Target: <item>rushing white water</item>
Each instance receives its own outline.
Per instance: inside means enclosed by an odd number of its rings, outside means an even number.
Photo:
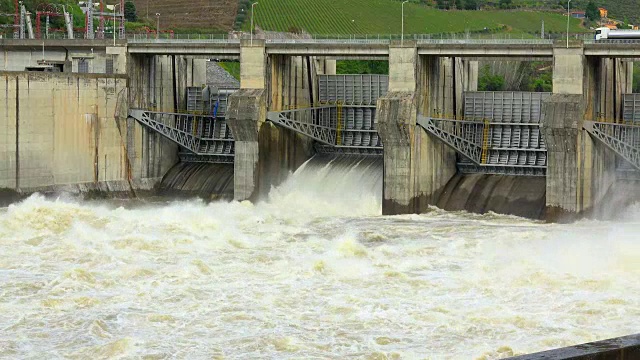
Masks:
[[[549,225],[506,216],[451,213],[435,210],[423,215],[380,217],[379,170],[368,176],[336,163],[325,166],[308,164],[262,203],[205,203],[194,201],[120,207],[32,197],[0,213],[0,358],[115,358],[122,357],[211,359],[392,358],[497,358],[639,332],[640,304],[640,226],[638,209],[630,209],[628,218],[617,223],[584,221],[569,225]],[[361,171],[376,168],[376,163],[360,163]]]

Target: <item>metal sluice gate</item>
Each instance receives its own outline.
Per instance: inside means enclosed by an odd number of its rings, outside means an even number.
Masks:
[[[464,92],[464,119],[448,119],[419,116],[417,122],[426,130],[454,149],[459,154],[458,169],[464,173],[477,173],[540,176],[546,176],[547,150],[541,130],[542,102],[552,94],[548,93],[518,92]]]
[[[453,119],[419,116],[416,123],[459,153],[457,167],[460,172],[515,175],[546,176],[547,149],[542,132],[542,103],[552,94],[524,92],[464,92],[463,119]],[[384,150],[375,119],[377,99],[387,93],[388,77],[384,75],[320,75],[318,79],[319,103],[292,109],[268,112],[267,120],[316,140],[315,149],[321,153],[381,155]],[[181,160],[196,162],[234,162],[234,139],[224,117],[229,96],[235,89],[210,91],[206,88],[187,88],[187,113],[172,113],[133,109],[129,116],[181,146]],[[623,101],[623,123],[614,123],[585,121],[582,126],[594,138],[618,154],[618,170],[636,173],[640,168],[640,94],[625,94]]]
[[[235,151],[234,139],[225,119],[225,115],[229,97],[236,89],[218,89],[214,92],[207,89],[209,88],[187,87],[187,113],[150,111],[142,109],[130,109],[129,116],[166,138],[180,146],[179,156],[182,161],[195,162],[222,163],[233,163]]]
[[[317,141],[316,150],[322,153],[355,154],[368,155],[382,155],[383,145],[377,131],[375,117],[377,100],[386,94],[388,89],[388,75],[318,75],[318,99],[319,103],[296,109],[287,109],[280,111],[273,111],[268,113],[268,119],[274,123],[310,137]]]

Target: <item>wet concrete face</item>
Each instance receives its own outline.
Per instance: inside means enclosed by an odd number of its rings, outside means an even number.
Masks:
[[[640,334],[626,336],[578,345],[526,355],[509,358],[512,360],[541,360],[545,359],[566,360],[631,360],[640,359]]]
[[[413,197],[406,206],[390,199],[383,199],[383,214],[388,215],[408,213],[418,213],[425,212],[431,204],[449,211],[466,211],[480,214],[490,212],[520,216],[535,219],[543,219],[545,207],[545,189],[546,183],[544,177],[535,177],[477,174],[462,174],[458,173],[443,187],[431,193]]]
[[[221,164],[193,163],[183,162],[175,165],[164,177],[158,189],[158,194],[163,196],[182,197],[198,197],[208,200],[233,200],[233,164]]]
[[[508,214],[536,219],[541,218],[545,207],[545,189],[546,183],[544,177],[513,176],[480,174],[457,174],[447,184],[435,205],[443,209],[453,211],[467,211],[477,213],[485,213],[490,211],[503,214]]]

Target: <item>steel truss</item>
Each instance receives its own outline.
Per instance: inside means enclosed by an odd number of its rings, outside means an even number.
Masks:
[[[640,125],[632,125],[611,123],[587,121],[583,121],[583,128],[595,138],[611,149],[622,158],[626,160],[637,169],[640,170]]]
[[[534,143],[521,137],[531,135],[532,131],[521,131],[523,127],[539,128],[539,124],[531,123],[527,124],[517,123],[466,121],[450,119],[442,119],[418,116],[417,123],[455,150],[466,159],[457,164],[461,172],[472,173],[542,176],[546,175],[546,147],[543,142],[538,141]],[[518,131],[507,131],[509,137],[502,141],[494,141],[494,137],[501,140],[506,129],[512,128]]]
[[[477,165],[481,165],[482,149],[482,136],[484,129],[484,123],[480,122],[445,119],[439,119],[428,117],[418,116],[417,123],[451,147],[459,153],[467,158]]]
[[[362,128],[363,126],[347,119],[343,121],[341,115],[344,109],[339,105],[330,105],[304,108],[268,113],[268,119],[277,124],[312,138],[320,143],[316,148],[320,152],[329,153],[356,154],[373,155],[382,154],[383,146],[375,129],[369,128]]]
[[[225,120],[206,115],[150,111],[139,109],[130,109],[129,116],[161,135],[177,144],[188,152],[182,152],[180,156],[183,161],[224,163],[233,162],[234,152],[234,141]]]
[[[327,145],[336,145],[336,139],[337,129],[329,124],[320,124],[320,114],[324,111],[329,111],[336,106],[321,106],[284,111],[278,112],[268,112],[268,120],[289,129],[310,137],[317,141]]]

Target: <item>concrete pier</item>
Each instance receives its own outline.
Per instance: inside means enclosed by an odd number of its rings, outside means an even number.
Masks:
[[[235,140],[234,183],[234,200],[256,200],[267,195],[271,187],[280,183],[313,154],[312,140],[294,132],[265,122],[267,109],[281,109],[285,107],[295,107],[302,104],[306,106],[313,102],[313,79],[315,79],[315,61],[301,57],[273,56],[267,60],[264,40],[241,40],[241,89],[230,97],[226,117]]]
[[[553,221],[574,219],[581,214],[587,214],[597,206],[615,181],[615,154],[604,146],[596,143],[583,129],[583,121],[606,112],[614,118],[616,97],[621,98],[621,92],[616,95],[614,77],[607,77],[606,74],[612,74],[615,62],[585,58],[582,43],[572,43],[568,49],[559,45],[554,49],[553,96],[544,103],[542,132],[547,146],[548,159],[545,218]],[[629,86],[626,78],[627,70],[623,70],[625,77],[623,87]],[[595,100],[587,95],[596,95]],[[618,62],[619,68],[623,67],[622,63]]]
[[[384,144],[383,214],[417,213],[436,203],[447,182],[456,174],[456,156],[453,150],[417,125],[416,120],[419,112],[431,116],[443,116],[446,112],[455,116],[456,106],[455,89],[462,89],[462,81],[466,75],[459,76],[456,84],[456,62],[462,67],[462,62],[451,58],[419,57],[414,43],[404,41],[404,45],[392,44],[389,50],[389,91],[385,97],[378,100],[377,110],[378,130]]]

